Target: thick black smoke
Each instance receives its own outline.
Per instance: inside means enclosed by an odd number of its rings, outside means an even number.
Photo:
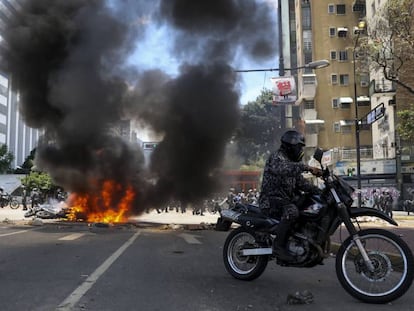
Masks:
[[[209,62],[219,60],[231,62],[237,49],[241,48],[244,54],[248,54],[256,59],[265,59],[275,55],[277,51],[277,39],[275,21],[276,12],[262,1],[223,0],[196,1],[192,0],[161,0],[160,9],[158,17],[160,23],[167,22],[180,31],[175,46],[175,53],[185,58],[196,59],[201,62]]]
[[[44,136],[39,145],[36,160],[39,167],[48,171],[57,183],[70,191],[93,192],[101,180],[114,179],[124,186],[132,185],[136,192],[136,212],[162,204],[172,197],[188,202],[196,201],[214,190],[217,184],[216,170],[220,168],[226,145],[237,124],[239,99],[238,78],[229,64],[240,49],[255,57],[273,56],[276,37],[271,35],[273,27],[269,6],[251,1],[224,1],[164,0],[159,2],[129,1],[77,0],[30,0],[25,2],[22,10],[9,24],[4,37],[9,47],[1,52],[13,77],[13,86],[20,94],[22,115],[29,126],[44,130]],[[125,61],[135,45],[144,39],[144,19],[175,29],[176,38],[173,54],[183,61],[177,77],[170,77],[159,69],[141,72],[139,68],[126,68]],[[144,169],[142,153],[139,148],[123,141],[113,130],[120,120],[133,118],[150,126],[164,138],[153,154],[148,172]]]

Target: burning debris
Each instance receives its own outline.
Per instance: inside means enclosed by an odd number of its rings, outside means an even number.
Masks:
[[[3,36],[8,46],[0,51],[13,78],[14,88],[20,95],[20,109],[27,125],[44,130],[44,136],[39,143],[36,155],[36,165],[51,174],[54,181],[72,194],[68,202],[77,212],[86,214],[88,221],[120,222],[147,209],[162,205],[172,198],[188,203],[196,202],[219,187],[214,173],[220,167],[226,145],[238,122],[239,82],[230,63],[242,51],[257,59],[274,56],[277,39],[272,30],[276,32],[269,7],[262,1],[224,0],[204,1],[182,0],[138,1],[52,0],[26,0],[22,9],[8,24]],[[177,76],[170,76],[158,68],[146,70],[125,63],[135,47],[145,40],[145,28],[148,24],[168,27],[176,40],[171,54],[182,63]],[[145,169],[143,156],[139,146],[123,140],[111,130],[122,120],[136,120],[150,127],[164,138],[153,153],[149,169]]]
[[[135,195],[132,187],[130,186],[124,189],[122,185],[110,180],[103,182],[103,188],[99,191],[95,193],[91,193],[91,192],[83,194],[75,193],[71,194],[68,199],[68,204],[71,208],[68,218],[70,220],[74,220],[85,217],[88,222],[97,222],[112,223],[127,222],[132,210],[132,205]]]

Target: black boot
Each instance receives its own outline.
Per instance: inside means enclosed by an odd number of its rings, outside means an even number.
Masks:
[[[274,242],[274,249],[277,257],[281,260],[290,262],[295,260],[295,257],[286,249],[286,245],[288,240],[289,235],[289,230],[291,225],[290,223],[285,221],[281,221],[278,226],[275,233],[276,233],[276,238]]]

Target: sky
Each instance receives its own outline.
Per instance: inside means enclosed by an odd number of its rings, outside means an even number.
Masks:
[[[181,61],[175,57],[174,53],[170,53],[173,48],[173,41],[169,39],[173,37],[170,29],[164,26],[160,26],[148,19],[142,19],[142,23],[145,29],[145,36],[141,37],[129,59],[128,64],[134,65],[142,69],[151,69],[158,68],[167,73],[173,76],[178,74],[178,68]],[[250,101],[254,101],[260,94],[262,89],[273,89],[270,78],[278,75],[278,71],[266,71],[264,72],[254,72],[240,73],[240,77],[241,81],[240,86],[241,91],[240,104],[245,105]],[[239,50],[235,59],[231,64],[235,70],[246,69],[259,69],[278,68],[279,57],[276,49],[274,53],[274,56],[260,62],[251,59],[241,50]],[[277,0],[262,0],[270,3],[271,6],[276,6]],[[275,10],[275,19],[277,13]]]

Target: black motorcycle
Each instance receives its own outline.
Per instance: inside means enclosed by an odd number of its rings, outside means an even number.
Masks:
[[[248,281],[256,279],[264,272],[269,260],[275,259],[278,265],[292,267],[312,267],[322,263],[332,253],[336,253],[336,274],[343,288],[352,296],[366,303],[387,303],[401,297],[411,286],[414,274],[414,262],[411,250],[404,240],[392,232],[382,229],[360,229],[359,218],[363,216],[375,216],[397,226],[395,221],[377,209],[352,207],[353,200],[351,196],[354,189],[338,176],[330,172],[328,168],[323,168],[321,161],[323,154],[322,149],[316,149],[314,157],[321,165],[323,172],[322,176],[324,188],[321,195],[303,195],[297,203],[301,214],[290,234],[287,248],[294,257],[294,261],[284,261],[278,258],[273,249],[274,241],[277,237],[275,233],[280,219],[271,218],[263,214],[257,206],[238,204],[231,209],[223,209],[217,224],[217,230],[229,230],[233,222],[239,224],[228,236],[223,247],[223,258],[226,269],[235,278]],[[342,224],[349,235],[340,245],[331,245],[330,238]]]

